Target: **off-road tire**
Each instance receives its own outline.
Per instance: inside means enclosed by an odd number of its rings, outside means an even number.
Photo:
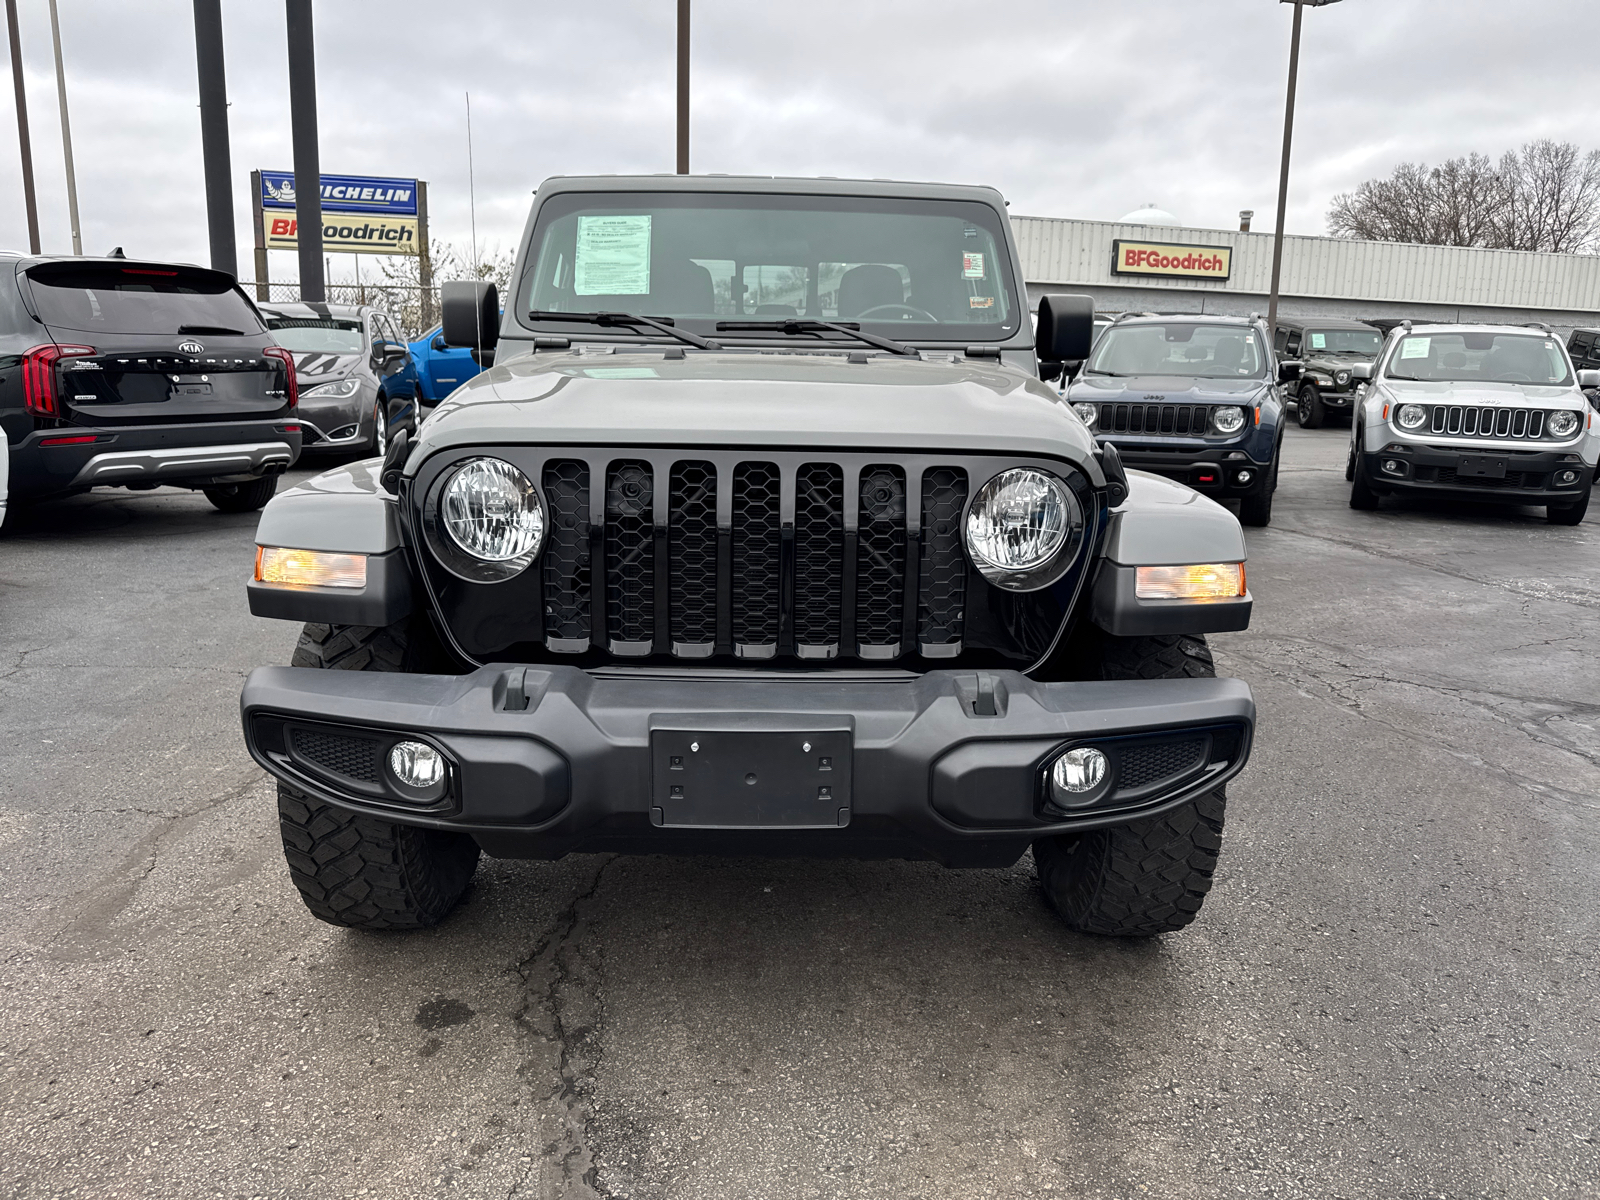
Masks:
[[[1069,927],[1078,932],[1110,936],[1147,937],[1182,929],[1194,920],[1210,888],[1221,847],[1225,804],[1225,789],[1219,788],[1165,812],[1119,826],[1041,839],[1032,845],[1037,874],[1048,901]],[[1120,638],[1098,633],[1079,642],[1083,651],[1096,655],[1096,675],[1103,680],[1211,677],[1215,674],[1212,656],[1202,636],[1180,635]]]
[[[1349,505],[1353,510],[1374,511],[1380,507],[1380,495],[1371,485],[1368,479],[1362,456],[1356,452],[1351,472],[1351,488]]]
[[[279,476],[269,475],[242,483],[216,486],[202,489],[207,500],[217,509],[226,513],[244,513],[258,510],[270,501],[276,493]]]
[[[437,924],[455,907],[471,881],[480,852],[476,843],[467,835],[406,826],[331,806],[286,784],[279,783],[280,832],[291,877],[312,915],[333,924],[375,930],[412,930]],[[410,618],[384,628],[307,623],[290,663],[295,666],[335,670],[406,672],[454,669],[425,618]]]
[[[1309,384],[1299,390],[1296,399],[1296,413],[1299,426],[1305,429],[1318,429],[1324,424],[1327,412],[1316,387]]]
[[[1281,445],[1275,452],[1273,461],[1268,478],[1260,492],[1242,498],[1240,502],[1240,520],[1242,524],[1253,527],[1265,527],[1271,524],[1273,498],[1277,487]]]
[[[1580,501],[1564,506],[1546,506],[1546,516],[1548,523],[1561,526],[1575,526],[1582,522],[1587,512],[1591,493],[1587,491]]]

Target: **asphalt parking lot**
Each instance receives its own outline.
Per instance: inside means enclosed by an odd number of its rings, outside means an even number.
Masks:
[[[272,788],[241,747],[235,702],[245,672],[289,659],[295,629],[249,616],[243,599],[255,517],[217,514],[198,494],[102,492],[17,512],[0,533],[0,863],[0,1191],[9,1196],[908,1197],[1583,1197],[1600,1188],[1600,512],[1575,529],[1546,526],[1541,510],[1390,502],[1377,514],[1346,507],[1345,430],[1290,431],[1273,526],[1249,532],[1255,627],[1213,639],[1221,666],[1254,687],[1261,721],[1253,763],[1232,787],[1222,871],[1200,921],[1185,933],[1137,945],[1067,934],[1039,898],[1028,858],[1007,871],[951,873],[933,865],[574,856],[556,864],[485,862],[465,903],[439,930],[401,937],[348,932],[312,921],[288,882],[278,845]]]

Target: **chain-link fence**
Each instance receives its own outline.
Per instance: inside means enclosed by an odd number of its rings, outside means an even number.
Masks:
[[[329,283],[324,286],[326,301],[331,304],[372,305],[393,317],[407,340],[415,340],[433,328],[439,321],[439,289],[436,285],[425,289],[416,284],[362,283]],[[252,281],[240,281],[240,286],[254,299],[262,303],[300,302],[300,284],[292,282],[269,282],[263,285]]]

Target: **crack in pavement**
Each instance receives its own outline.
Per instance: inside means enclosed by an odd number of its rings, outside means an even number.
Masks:
[[[611,1195],[598,1183],[598,1169],[589,1140],[589,1124],[593,1117],[592,1090],[602,1053],[597,1039],[604,1023],[600,968],[586,957],[573,938],[584,917],[582,907],[597,895],[608,868],[618,859],[613,854],[597,867],[588,887],[574,895],[546,932],[515,968],[524,983],[525,1004],[513,1017],[515,1026],[556,1045],[559,1083],[539,1099],[559,1103],[562,1121],[561,1136],[543,1148],[545,1158],[557,1158],[561,1174],[560,1200],[606,1200]],[[514,1182],[506,1197],[521,1195],[530,1175],[542,1168],[543,1160],[538,1160]],[[538,975],[548,975],[542,996],[536,1001],[532,994]],[[529,1059],[521,1070],[527,1077],[536,1064]],[[541,1028],[537,1016],[548,1015],[548,1029]]]

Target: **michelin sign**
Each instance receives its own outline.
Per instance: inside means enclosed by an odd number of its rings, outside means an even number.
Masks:
[[[326,175],[321,175],[323,246],[325,251],[385,254],[418,254],[418,182],[413,179]],[[295,210],[295,186],[293,172],[260,171],[260,202],[265,246],[271,249],[296,249],[298,244]]]

